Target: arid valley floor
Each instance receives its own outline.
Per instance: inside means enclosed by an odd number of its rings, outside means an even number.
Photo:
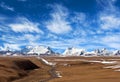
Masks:
[[[42,61],[36,57],[0,57],[0,82],[120,82],[120,58],[118,57],[41,57],[43,58],[49,62],[56,64],[52,66],[47,65]],[[57,77],[56,74],[58,74],[58,72],[61,77]]]

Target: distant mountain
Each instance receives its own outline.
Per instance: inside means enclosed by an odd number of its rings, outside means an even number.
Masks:
[[[85,51],[84,56],[112,56],[113,54],[114,53],[110,51],[105,48],[101,49],[95,49],[94,51],[88,52],[86,52]]]
[[[21,49],[21,53],[26,54],[31,50],[32,50],[33,47],[31,46],[26,46],[26,47]]]
[[[55,51],[54,53],[50,47],[40,46],[33,46],[35,47],[31,46],[26,46],[25,48],[21,50],[22,53],[30,55],[30,54],[33,55],[31,54],[40,55],[46,55],[55,54]]]
[[[112,53],[115,55],[120,55],[120,50],[116,50]]]
[[[4,49],[3,50],[1,46],[0,48],[0,55],[11,55],[12,54],[12,50],[11,52],[9,47],[7,47]]]
[[[68,48],[64,51],[63,56],[79,56],[84,54],[85,53],[85,49],[73,48]]]
[[[72,48],[67,48],[62,55],[63,56],[120,56],[120,50],[110,51],[105,48],[101,49],[95,49],[95,50],[90,52],[86,51],[84,50],[86,49]]]
[[[9,56],[13,56],[26,55],[24,56],[31,55],[40,55],[49,56],[47,55],[51,56],[55,55],[60,56],[120,56],[120,50],[118,50],[110,51],[105,48],[103,49],[96,49],[90,52],[86,51],[85,49],[73,48],[68,48],[63,52],[65,53],[60,54],[57,52],[51,51],[53,50],[49,47],[43,46],[25,46],[27,47],[20,49],[22,50],[17,51],[13,51],[8,47],[6,47],[3,51],[1,48],[0,53],[0,55]]]
[[[101,49],[100,51],[100,49],[96,49],[94,52],[99,56],[112,56],[113,54],[113,52],[108,50],[105,48]]]

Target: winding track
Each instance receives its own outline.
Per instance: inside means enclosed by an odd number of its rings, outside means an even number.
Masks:
[[[53,79],[58,78],[58,76],[56,72],[56,66],[54,65],[52,65],[50,70],[48,71],[51,76],[51,77],[48,78],[43,80],[37,81],[40,82],[47,82]],[[46,64],[45,62],[44,64]]]

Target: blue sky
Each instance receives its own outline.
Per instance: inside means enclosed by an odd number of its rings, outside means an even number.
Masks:
[[[71,47],[84,48],[88,50],[96,49],[97,48],[120,49],[120,0],[0,0],[0,49],[3,50],[7,47],[9,47],[14,50],[18,50],[22,48],[23,47],[30,45],[34,46],[39,45],[49,46],[58,51],[62,51],[68,47]]]

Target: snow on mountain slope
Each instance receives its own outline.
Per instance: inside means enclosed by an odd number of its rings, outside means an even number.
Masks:
[[[73,48],[68,48],[64,51],[63,56],[79,56],[84,54],[85,50],[86,49]]]
[[[15,55],[13,54],[17,55],[15,54],[22,55],[28,55],[26,54],[31,55],[50,55],[53,54],[51,55],[66,56],[120,56],[120,50],[115,50],[111,51],[106,49],[107,48],[101,49],[96,49],[92,51],[89,52],[84,49],[76,48],[67,48],[64,52],[64,53],[60,55],[61,54],[56,54],[59,52],[53,52],[51,48],[50,47],[42,46],[25,46],[27,47],[20,49],[22,50],[15,51],[11,51],[13,50],[8,47],[4,48],[4,50],[1,46],[0,49],[0,55]]]
[[[120,50],[114,51],[113,52],[108,50],[105,48],[104,48],[100,50],[101,49],[97,49],[95,50],[90,52],[86,51],[84,50],[86,49],[72,48],[67,48],[64,52],[62,56],[111,56],[120,55]]]
[[[114,53],[112,54],[116,55],[120,55],[120,50],[116,50],[112,52]]]
[[[33,46],[27,46],[26,48],[21,51],[24,52],[26,54],[35,54],[39,55],[44,54],[49,55],[50,54],[54,54],[54,53],[51,49],[50,47],[41,46],[37,46],[31,47]]]
[[[84,55],[87,56],[112,56],[113,54],[113,53],[105,48],[101,49],[96,49],[93,51],[89,52],[85,52]]]
[[[83,56],[96,56],[97,54],[93,51],[89,52],[85,52]]]

